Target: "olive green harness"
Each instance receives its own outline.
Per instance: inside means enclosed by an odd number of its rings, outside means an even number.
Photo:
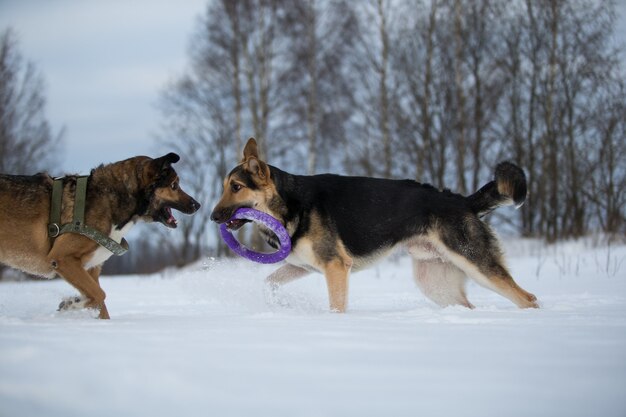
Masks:
[[[96,229],[84,224],[84,217],[88,176],[78,176],[76,179],[76,186],[73,219],[71,223],[60,225],[61,217],[63,190],[63,178],[55,178],[53,184],[50,213],[50,222],[48,226],[48,235],[53,243],[55,238],[64,233],[76,233],[87,237],[93,240],[117,256],[123,255],[128,249],[128,243],[123,237],[120,244]]]

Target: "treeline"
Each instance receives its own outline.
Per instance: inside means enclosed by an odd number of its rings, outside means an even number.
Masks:
[[[181,175],[190,192],[202,199],[205,209],[187,222],[184,240],[205,248],[201,253],[223,253],[207,216],[221,192],[223,178],[239,159],[244,139],[254,135],[269,163],[302,174],[330,171],[348,174],[414,179],[469,194],[491,178],[494,165],[505,158],[519,163],[529,176],[529,198],[514,223],[522,235],[543,237],[550,241],[597,231],[623,235],[625,230],[626,176],[626,93],[621,63],[622,56],[614,37],[615,5],[612,1],[578,0],[380,0],[366,1],[332,0],[210,0],[189,44],[189,64],[187,72],[164,89],[161,105],[164,120],[162,145],[184,155]],[[178,256],[187,260],[189,253],[179,252]]]
[[[23,174],[31,174],[48,168],[58,162],[62,141],[63,129],[56,133],[50,125],[45,114],[46,99],[44,78],[34,64],[23,57],[19,50],[16,36],[12,29],[8,28],[0,31],[0,173]]]
[[[190,39],[188,68],[163,89],[160,104],[163,123],[159,140],[164,150],[178,152],[183,158],[177,166],[184,188],[204,205],[194,217],[183,217],[176,232],[154,227],[146,228],[134,250],[124,257],[125,268],[153,268],[156,262],[181,264],[204,256],[228,254],[217,237],[217,227],[209,221],[210,212],[222,192],[222,179],[239,159],[245,139],[252,136],[259,142],[261,154],[269,163],[298,174],[328,172],[396,178],[411,178],[468,195],[492,177],[495,163],[507,159],[522,165],[529,179],[529,199],[511,223],[523,235],[553,240],[581,236],[593,230],[623,237],[626,230],[626,94],[623,56],[615,37],[616,10],[614,1],[569,0],[209,0]],[[146,261],[145,251],[159,254],[157,261]]]

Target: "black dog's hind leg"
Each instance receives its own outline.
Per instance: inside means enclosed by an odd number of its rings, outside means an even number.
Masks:
[[[477,218],[469,215],[460,224],[449,227],[439,227],[438,236],[433,239],[433,243],[440,241],[437,245],[449,261],[454,264],[481,285],[509,299],[520,308],[538,308],[537,297],[521,288],[514,280],[504,265],[500,248],[496,239],[487,225]]]
[[[437,304],[442,307],[454,305],[461,305],[468,308],[475,308],[468,300],[465,292],[466,274],[461,270],[451,263],[440,260],[422,260],[413,258],[413,272],[416,283],[424,295]]]

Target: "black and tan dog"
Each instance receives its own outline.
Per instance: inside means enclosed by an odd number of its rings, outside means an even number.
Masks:
[[[526,197],[526,182],[524,172],[512,163],[501,163],[496,169],[495,178],[473,195],[467,197],[410,180],[393,180],[325,174],[310,176],[291,175],[259,160],[255,139],[250,139],[245,148],[242,162],[229,173],[224,181],[224,193],[212,213],[212,220],[219,223],[227,222],[238,207],[251,207],[270,214],[282,222],[291,236],[292,250],[284,265],[266,279],[274,287],[315,271],[322,272],[326,277],[331,311],[344,312],[347,305],[349,272],[360,270],[387,254],[397,245],[405,245],[412,256],[416,282],[425,295],[442,306],[458,304],[472,308],[464,292],[467,275],[480,284],[504,296],[521,308],[538,307],[536,297],[517,285],[506,268],[496,237],[480,217],[498,207],[509,204],[521,205]],[[277,247],[276,238],[270,231],[261,230],[270,245]],[[241,227],[246,220],[237,220],[226,223],[232,230]]]
[[[0,175],[0,262],[31,274],[51,278],[57,274],[61,276],[81,293],[82,297],[73,297],[62,302],[59,309],[72,309],[86,307],[100,309],[99,318],[109,318],[105,302],[105,293],[99,285],[99,277],[102,264],[113,254],[93,240],[80,234],[66,233],[59,236],[52,242],[48,234],[53,179],[45,173],[31,176]],[[93,169],[88,179],[84,218],[84,223],[119,243],[132,226],[139,221],[164,223],[167,227],[174,228],[178,225],[172,214],[172,208],[191,215],[201,206],[180,188],[179,179],[171,165],[180,159],[174,152],[156,159],[139,156]],[[61,223],[72,222],[77,176],[67,176],[64,181],[62,202]]]

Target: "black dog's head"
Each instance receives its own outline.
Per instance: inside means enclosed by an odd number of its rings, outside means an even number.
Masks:
[[[176,153],[169,153],[157,159],[142,157],[137,166],[137,173],[139,189],[144,193],[144,200],[147,204],[146,210],[142,216],[147,221],[157,221],[171,228],[177,228],[177,222],[172,213],[172,208],[186,214],[193,214],[200,208],[200,204],[194,199],[183,191],[179,183],[179,177],[171,165],[181,159]]]
[[[228,228],[235,230],[244,225],[248,220],[229,220],[238,208],[246,207],[255,209],[269,214],[276,218],[281,219],[281,204],[282,200],[279,196],[275,185],[271,177],[270,167],[264,161],[260,160],[258,155],[257,144],[254,138],[250,138],[244,148],[242,161],[224,178],[224,190],[222,195],[211,215],[211,219],[218,223],[228,222]]]

